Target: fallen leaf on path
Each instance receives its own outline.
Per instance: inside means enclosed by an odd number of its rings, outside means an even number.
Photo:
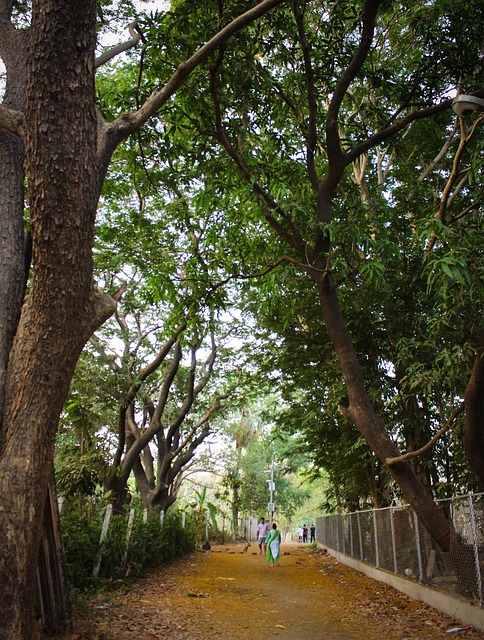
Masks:
[[[283,625],[277,624],[279,625],[274,625],[274,628],[285,629],[287,628]]]

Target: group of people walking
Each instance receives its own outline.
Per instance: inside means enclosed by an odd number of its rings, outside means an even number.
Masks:
[[[313,523],[308,530],[308,528],[305,523],[304,525],[298,527],[298,542],[303,543],[308,543],[308,532],[310,535],[310,543],[315,542],[316,528]]]
[[[260,551],[260,554],[265,553],[268,561],[272,567],[279,565],[280,556],[281,534],[278,529],[276,523],[272,523],[272,529],[267,521],[262,517],[258,525],[257,532],[257,539]]]
[[[264,553],[271,566],[279,565],[280,553],[280,549],[282,537],[280,532],[277,527],[276,522],[271,525],[262,516],[258,524],[256,536],[260,551],[260,554]],[[310,543],[315,542],[316,528],[313,523],[309,528],[305,525],[298,527],[298,542],[308,543],[308,532],[310,536]]]

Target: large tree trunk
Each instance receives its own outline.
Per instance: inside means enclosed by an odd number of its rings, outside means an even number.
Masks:
[[[27,59],[26,126],[26,166],[29,179],[34,275],[9,356],[5,380],[5,401],[1,428],[0,467],[0,548],[0,600],[2,604],[0,635],[1,640],[30,640],[34,617],[35,575],[46,494],[52,466],[54,443],[58,420],[78,356],[90,334],[113,310],[113,306],[93,292],[91,254],[94,222],[98,195],[95,158],[96,146],[93,57],[95,41],[95,0],[73,3],[68,0],[38,0],[33,2],[30,48]]]
[[[0,130],[0,236],[3,246],[0,255],[0,290],[1,294],[0,313],[0,424],[2,417],[6,374],[10,350],[19,319],[24,292],[26,278],[25,273],[23,217],[24,213],[23,198],[23,145],[21,139],[10,133]]]
[[[398,457],[400,453],[375,413],[365,387],[363,376],[353,344],[347,331],[341,312],[336,290],[331,285],[331,277],[321,272],[313,276],[317,284],[326,329],[335,349],[344,376],[349,403],[348,408],[341,407],[342,413],[353,422],[378,458],[385,464],[388,459]],[[416,476],[408,463],[399,462],[389,466],[390,471],[408,503],[412,506],[424,526],[431,536],[445,551],[449,551],[452,533],[451,526],[443,511],[438,508],[431,495]]]
[[[25,256],[24,223],[24,142],[19,136],[0,128],[0,236],[1,242],[0,261],[0,425],[2,419],[6,373],[10,350],[19,319],[25,290],[27,266]],[[0,24],[0,51],[7,70],[7,81],[3,103],[4,107],[22,111],[24,106],[25,74],[25,52],[27,40],[24,32],[18,32],[10,27],[7,20],[8,8],[3,6]]]
[[[484,488],[484,339],[482,339],[477,351],[471,376],[466,390],[465,397],[466,422],[463,441],[465,453],[471,467],[478,477],[481,489]]]

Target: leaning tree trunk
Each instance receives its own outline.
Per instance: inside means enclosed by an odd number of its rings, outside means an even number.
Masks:
[[[478,477],[481,488],[484,488],[484,339],[482,339],[477,350],[472,372],[465,394],[465,400],[466,422],[463,441],[465,453],[471,467]]]
[[[96,7],[95,0],[74,3],[69,0],[34,0],[27,67],[26,109],[25,114],[26,156],[31,216],[34,276],[9,356],[6,378],[0,457],[0,600],[2,604],[0,635],[1,640],[31,640],[34,615],[35,575],[46,494],[53,461],[53,450],[58,420],[78,356],[90,334],[114,309],[93,291],[91,253],[95,213],[98,195],[95,157],[96,145],[96,124],[93,61]]]
[[[341,312],[336,290],[331,285],[330,278],[321,271],[313,277],[316,281],[318,287],[320,302],[327,331],[336,351],[344,377],[349,403],[349,407],[340,407],[341,411],[358,429],[372,450],[385,465],[388,459],[399,457],[400,453],[376,415],[367,394],[361,368],[353,344],[347,331]],[[407,462],[402,461],[389,465],[389,469],[405,498],[415,511],[429,534],[441,547],[444,551],[449,551],[452,533],[452,527],[442,510],[437,507],[431,495],[417,477]]]

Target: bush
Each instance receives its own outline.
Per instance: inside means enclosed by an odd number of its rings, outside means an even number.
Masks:
[[[67,508],[62,509],[61,520],[61,525],[66,564],[69,583],[75,589],[81,591],[88,590],[92,585],[92,573],[99,545],[99,540],[102,526],[102,522],[90,521],[86,515],[82,514],[75,508]]]
[[[98,505],[96,516],[91,520],[74,508],[62,510],[61,522],[69,583],[72,592],[81,593],[102,585],[106,580],[123,579],[127,576],[140,576],[145,574],[148,569],[162,565],[195,549],[195,530],[192,522],[188,517],[183,528],[181,512],[172,509],[165,515],[163,526],[160,525],[159,513],[149,511],[145,522],[143,518],[143,510],[139,505],[136,509],[132,530],[127,550],[126,545],[129,514],[112,516],[107,534],[102,546],[99,580],[92,578],[92,572],[99,554],[99,542],[105,510],[102,505]]]

